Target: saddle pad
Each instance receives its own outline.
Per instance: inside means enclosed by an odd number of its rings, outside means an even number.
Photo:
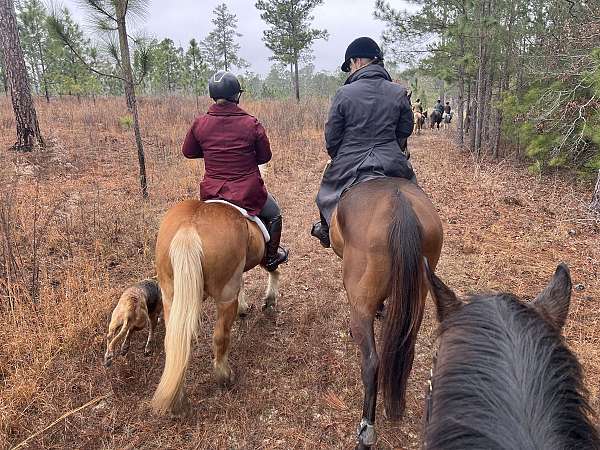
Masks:
[[[252,222],[256,223],[263,235],[265,242],[270,242],[270,236],[264,224],[257,216],[253,216],[249,215],[245,209],[238,206],[225,200],[215,199],[213,200],[207,200],[203,202],[208,203],[219,203],[224,204],[230,206],[234,208],[238,211],[247,219]]]

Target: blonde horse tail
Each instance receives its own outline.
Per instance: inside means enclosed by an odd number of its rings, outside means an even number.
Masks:
[[[165,343],[165,366],[160,382],[152,400],[152,406],[154,411],[162,413],[180,408],[179,402],[183,399],[181,394],[192,349],[192,340],[196,337],[198,332],[202,300],[204,295],[204,279],[202,265],[203,253],[201,240],[195,229],[187,227],[179,230],[175,235],[170,245],[169,251],[173,273],[173,299],[166,328]]]

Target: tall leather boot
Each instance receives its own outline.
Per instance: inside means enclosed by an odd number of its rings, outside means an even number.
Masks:
[[[266,245],[265,258],[264,256],[263,265],[267,271],[272,272],[276,270],[280,264],[287,262],[289,253],[287,249],[280,247],[280,243],[282,228],[282,216],[278,216],[265,224],[270,237],[270,241]]]
[[[313,224],[311,231],[311,235],[319,239],[322,246],[326,248],[330,248],[329,227],[321,212],[320,216],[321,220]]]

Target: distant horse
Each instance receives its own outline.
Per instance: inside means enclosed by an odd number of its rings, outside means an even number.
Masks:
[[[440,125],[442,121],[442,115],[439,111],[435,110],[433,110],[430,116],[430,128],[433,129],[435,125],[439,131]]]
[[[333,215],[330,232],[332,247],[336,254],[343,259],[343,281],[350,307],[350,326],[353,339],[360,348],[362,355],[361,371],[364,388],[364,397],[362,419],[358,428],[358,449],[366,449],[375,444],[376,438],[374,428],[378,381],[382,389],[387,415],[398,419],[404,411],[406,385],[413,363],[417,334],[421,325],[427,288],[424,278],[423,257],[427,257],[434,268],[438,260],[442,248],[443,228],[435,208],[422,190],[415,183],[399,178],[379,178],[363,182],[349,189],[342,197]],[[373,324],[376,313],[387,297],[388,302],[382,334],[380,358],[376,350]]]
[[[560,264],[546,289],[532,303],[524,303],[512,294],[477,295],[462,301],[432,272],[428,273],[430,288],[440,323],[439,348],[430,385],[426,415],[424,449],[599,449],[600,445],[598,433],[591,419],[593,412],[587,402],[581,367],[574,354],[569,350],[560,334],[568,313],[571,291],[571,281],[568,268]]]
[[[415,110],[413,114],[414,116],[414,130],[417,134],[421,134],[420,133],[423,128],[423,126],[427,117],[427,111],[423,112],[417,111]]]
[[[172,207],[163,218],[156,242],[156,267],[162,293],[166,329],[165,342],[166,361],[161,380],[152,400],[152,408],[159,413],[171,412],[178,413],[188,405],[184,391],[185,376],[192,349],[192,342],[198,334],[203,300],[210,296],[216,301],[217,316],[213,337],[214,369],[217,382],[222,386],[231,383],[233,376],[228,360],[231,327],[237,315],[245,312],[249,308],[244,299],[242,273],[256,266],[262,261],[265,249],[264,237],[256,224],[246,219],[234,208],[224,204],[203,202],[196,200],[186,200]],[[269,283],[265,300],[265,307],[274,307],[276,302],[279,272],[269,273]]]
[[[452,112],[448,113],[444,112],[443,116],[442,114],[443,123],[443,127],[444,129],[448,129],[452,119],[453,114]]]

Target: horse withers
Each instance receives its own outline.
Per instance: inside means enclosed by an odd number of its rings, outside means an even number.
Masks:
[[[430,269],[427,276],[440,324],[439,347],[430,382],[424,434],[426,449],[600,449],[600,441],[597,430],[591,419],[593,413],[588,403],[581,366],[562,338],[561,331],[567,318],[571,292],[571,281],[568,269],[565,265],[560,265],[546,288],[531,303],[524,303],[512,294],[498,294],[476,295],[461,301]]]
[[[159,384],[152,400],[152,406],[155,411],[161,413],[171,412],[178,413],[185,409],[187,402],[184,391],[185,376],[192,349],[191,344],[199,332],[202,301],[210,296],[216,303],[217,315],[213,336],[214,371],[218,385],[229,385],[233,380],[233,373],[228,362],[231,327],[237,315],[245,313],[248,308],[243,293],[243,273],[260,264],[265,253],[265,239],[257,224],[246,219],[241,213],[231,206],[220,203],[207,203],[196,200],[186,200],[172,207],[163,218],[156,242],[156,266],[162,292],[166,328],[165,343],[165,367]],[[265,299],[265,308],[274,308],[276,304],[279,272],[269,272],[269,282]]]
[[[343,281],[350,307],[350,326],[353,339],[360,348],[362,356],[361,369],[364,391],[362,418],[357,431],[359,449],[366,449],[375,444],[376,438],[374,426],[378,383],[382,389],[387,415],[392,418],[400,418],[405,406],[405,392],[414,357],[416,339],[422,320],[427,287],[424,279],[423,256],[427,257],[434,268],[439,258],[443,237],[443,227],[435,208],[423,191],[415,183],[399,178],[379,178],[360,183],[351,188],[343,195],[333,216],[330,232],[332,248],[343,260]],[[379,355],[376,349],[373,324],[376,312],[388,298]]]

